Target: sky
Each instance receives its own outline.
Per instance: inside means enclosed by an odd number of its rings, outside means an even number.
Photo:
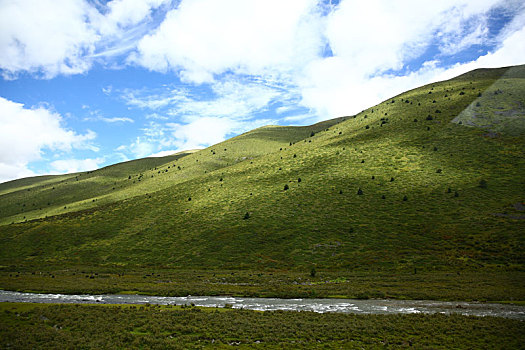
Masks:
[[[323,120],[355,114],[401,92],[435,81],[448,79],[476,68],[525,64],[525,3],[521,0],[340,0],[0,0],[0,182],[31,176],[91,170],[118,162],[150,156],[161,156],[184,150],[202,148],[264,125],[307,125]]]

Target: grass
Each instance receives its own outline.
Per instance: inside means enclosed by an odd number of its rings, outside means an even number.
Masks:
[[[366,315],[320,314],[308,312],[261,312],[241,310],[189,307],[185,308],[170,306],[45,305],[1,303],[0,308],[0,347],[5,348],[170,348],[224,348],[234,345],[243,348],[349,348],[408,347],[441,349],[460,348],[522,348],[524,339],[524,325],[521,321],[487,317],[469,317],[457,315]]]
[[[483,102],[476,114],[488,113],[501,101],[504,111],[524,103],[522,67],[475,71],[454,79],[413,89],[358,114],[306,127],[262,127],[203,150],[152,163],[129,163],[88,173],[20,180],[0,185],[0,246],[1,288],[47,290],[51,288],[104,289],[103,283],[93,287],[90,278],[65,278],[59,283],[24,275],[23,284],[11,276],[16,272],[48,272],[94,270],[140,276],[143,270],[159,271],[161,275],[189,271],[205,271],[207,276],[226,271],[256,275],[275,271],[290,276],[309,273],[313,266],[335,278],[358,275],[405,276],[391,294],[388,288],[378,288],[385,296],[509,300],[523,300],[524,239],[525,223],[519,204],[525,202],[523,134],[499,121],[497,130],[469,127],[452,122],[481,96],[491,96],[491,104]],[[340,283],[328,288],[307,286],[322,295],[354,295],[359,291],[373,293],[366,279],[354,289],[350,283]],[[461,287],[456,273],[488,284],[494,275],[503,282],[488,289]],[[158,293],[213,292],[190,277],[186,290],[171,284]],[[217,291],[265,295],[264,287],[220,286]],[[158,292],[156,288],[136,282],[117,286],[113,289]],[[286,285],[277,289],[283,296],[304,293],[301,287]],[[495,95],[487,93],[501,82],[510,87]],[[428,278],[428,284],[412,280],[413,270]],[[516,119],[520,124],[524,117],[509,112],[498,117]]]
[[[131,271],[125,269],[103,268],[88,267],[83,269],[8,272],[0,272],[0,285],[5,289],[20,291],[75,294],[143,294],[167,296],[204,295],[225,295],[263,297],[306,298],[318,297],[325,298],[357,298],[361,299],[380,298],[442,300],[469,300],[518,303],[525,300],[523,284],[525,277],[524,272],[506,273],[499,271],[459,271],[455,272],[419,271],[415,275],[413,271],[368,271],[364,272],[340,271],[317,271],[316,277],[312,277],[308,271],[264,271],[198,270],[135,269]]]

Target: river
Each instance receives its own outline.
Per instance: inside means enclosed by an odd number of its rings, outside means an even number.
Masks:
[[[54,294],[24,293],[0,290],[0,302],[66,303],[101,304],[145,304],[180,305],[184,304],[207,307],[230,307],[238,309],[246,309],[263,311],[280,310],[295,311],[332,312],[362,314],[408,314],[421,313],[428,314],[437,313],[450,314],[455,313],[474,316],[493,316],[525,320],[525,306],[506,304],[471,302],[457,302],[417,300],[369,299],[365,300],[355,299],[290,299],[268,298],[253,298],[221,296],[202,296],[168,297],[140,295],[76,295]]]

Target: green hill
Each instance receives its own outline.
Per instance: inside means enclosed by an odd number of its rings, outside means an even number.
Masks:
[[[524,299],[523,286],[525,214],[525,184],[524,129],[525,83],[524,66],[506,68],[474,71],[447,81],[430,84],[393,97],[356,115],[332,120],[306,127],[262,127],[200,151],[153,159],[146,159],[119,164],[92,172],[17,180],[0,185],[0,262],[5,272],[62,269],[101,269],[132,272],[144,269],[170,271],[249,271],[279,271],[288,274],[315,269],[336,275],[346,273],[438,271],[446,273],[487,271],[511,280],[503,288],[513,285],[513,297]],[[0,281],[0,287],[20,286],[7,278]]]

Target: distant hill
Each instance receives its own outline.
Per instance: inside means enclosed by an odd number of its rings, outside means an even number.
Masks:
[[[119,164],[91,172],[23,179],[0,184],[0,265],[39,266],[106,266],[223,269],[307,269],[311,266],[334,270],[463,269],[524,269],[525,136],[525,66],[505,68],[477,70],[450,80],[426,85],[391,98],[358,114],[303,127],[263,127],[199,151],[160,158],[148,158]]]

